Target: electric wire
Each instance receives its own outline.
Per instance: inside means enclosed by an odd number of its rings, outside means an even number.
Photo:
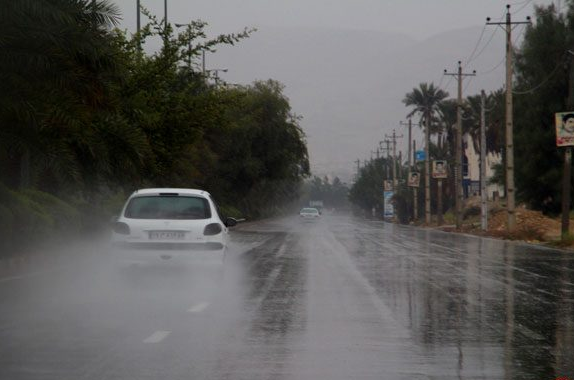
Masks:
[[[463,89],[463,93],[466,93],[466,91],[470,84],[474,78],[474,76],[471,76],[467,79],[469,79],[465,85],[465,87]]]
[[[533,0],[527,0],[525,4],[523,5],[513,13],[516,14],[523,10],[526,7],[531,3],[532,3]]]
[[[480,43],[481,42],[485,32],[487,25],[485,24],[481,32],[476,44],[475,44],[474,48],[471,53],[465,61],[466,61],[466,65],[465,66],[472,61]]]
[[[548,82],[554,75],[563,64],[562,60],[561,59],[556,66],[552,71],[542,82],[526,91],[512,91],[513,94],[520,95],[532,93],[540,88]]]

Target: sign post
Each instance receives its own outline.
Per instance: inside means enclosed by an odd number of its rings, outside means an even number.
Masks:
[[[562,239],[566,238],[569,231],[570,196],[571,169],[572,153],[572,146],[574,146],[574,111],[570,112],[555,113],[556,139],[556,143],[557,147],[565,147],[564,156],[563,182],[562,185],[562,216],[561,231]]]
[[[432,177],[437,179],[437,188],[438,192],[437,207],[437,223],[439,226],[443,224],[443,199],[442,180],[447,178],[447,162],[444,160],[434,160],[432,167]]]
[[[418,189],[420,185],[420,176],[418,172],[415,172],[409,171],[407,184],[409,188],[410,187],[413,188],[413,219],[415,222],[418,218]]]

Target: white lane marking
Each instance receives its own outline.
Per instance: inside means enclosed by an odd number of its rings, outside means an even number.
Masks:
[[[205,310],[210,304],[206,302],[204,302],[193,306],[186,311],[189,313],[199,313]]]
[[[169,331],[157,331],[143,341],[143,343],[158,343],[160,342],[168,336],[171,332]]]

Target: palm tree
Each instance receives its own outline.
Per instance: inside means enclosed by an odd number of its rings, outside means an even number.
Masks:
[[[81,0],[14,0],[0,2],[0,82],[4,84],[0,97],[0,156],[10,158],[4,164],[12,169],[11,174],[19,172],[20,178],[15,185],[27,188],[45,169],[65,180],[79,180],[80,164],[77,150],[88,150],[92,147],[82,146],[81,140],[72,138],[79,133],[87,136],[96,110],[109,107],[108,101],[114,66],[109,41],[109,28],[117,24],[118,10],[106,0],[91,1]]]
[[[433,117],[440,111],[439,106],[443,100],[448,97],[448,93],[434,86],[434,84],[421,83],[419,88],[413,88],[412,92],[406,94],[403,101],[407,107],[413,107],[413,109],[407,116],[409,117],[418,113],[421,117],[421,121],[420,125],[425,125],[425,152],[426,156],[425,163],[425,220],[428,225],[431,221],[430,194],[430,159],[429,155],[430,137],[430,131]]]

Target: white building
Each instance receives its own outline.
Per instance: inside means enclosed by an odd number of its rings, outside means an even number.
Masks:
[[[463,137],[463,144],[465,147],[465,154],[467,159],[468,167],[467,175],[464,176],[465,188],[465,197],[480,195],[480,152],[476,152],[471,136],[466,133]],[[494,166],[502,162],[502,158],[500,154],[488,153],[486,157],[486,170],[487,196],[489,200],[492,200],[495,192],[497,192],[499,197],[504,197],[504,187],[500,185],[493,185],[488,183],[494,174]]]

